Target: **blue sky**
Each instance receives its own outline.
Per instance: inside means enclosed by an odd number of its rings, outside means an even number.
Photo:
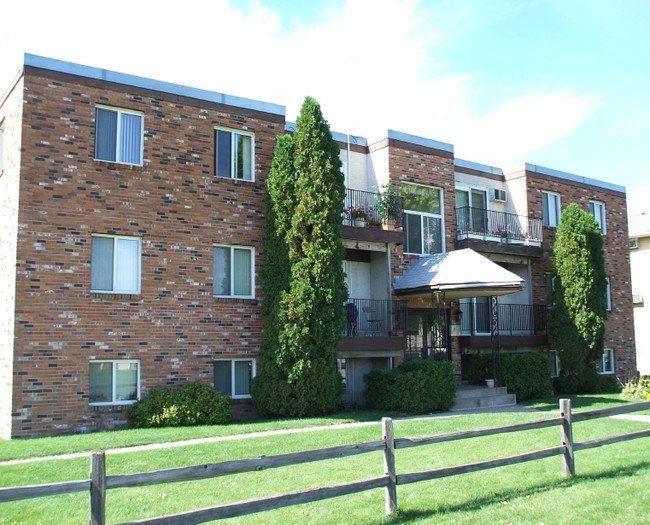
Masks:
[[[371,142],[382,138],[391,129],[453,144],[457,157],[514,171],[526,162],[626,186],[631,212],[650,211],[650,0],[337,0],[223,0],[175,2],[113,0],[107,8],[79,0],[16,2],[3,6],[3,23],[0,32],[0,91],[4,91],[19,70],[24,52],[285,105],[288,119],[294,121],[306,94],[317,98],[333,130],[366,137]]]

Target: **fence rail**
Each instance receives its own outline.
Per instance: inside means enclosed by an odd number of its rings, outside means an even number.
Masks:
[[[397,486],[522,463],[562,455],[562,475],[575,476],[574,452],[650,436],[650,429],[574,443],[572,423],[650,409],[650,402],[637,403],[611,408],[572,414],[570,400],[560,400],[560,417],[510,425],[435,435],[394,439],[393,421],[389,417],[382,420],[382,440],[280,455],[134,474],[106,476],[105,452],[93,452],[91,458],[91,479],[53,484],[0,488],[0,503],[88,490],[90,494],[90,525],[105,525],[106,489],[151,485],[161,483],[197,480],[226,475],[343,457],[383,450],[385,475],[377,477],[334,485],[189,511],[176,514],[128,522],[124,524],[186,525],[233,517],[382,488],[385,490],[385,511],[388,516],[397,512]],[[395,450],[399,449],[491,435],[552,427],[561,427],[561,441],[560,446],[469,464],[397,475]]]

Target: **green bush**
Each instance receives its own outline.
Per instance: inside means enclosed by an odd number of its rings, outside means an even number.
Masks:
[[[644,400],[649,399],[650,393],[650,376],[642,376],[637,380],[631,380],[627,382],[622,389],[621,396],[626,399],[640,399]]]
[[[551,364],[548,356],[540,352],[528,352],[524,353],[500,353],[500,379],[503,386],[507,387],[509,392],[516,395],[518,401],[545,397],[552,394],[553,384],[551,377]],[[485,379],[493,377],[493,359],[491,354],[478,354],[468,356],[465,377],[469,384],[485,385]]]
[[[448,410],[453,404],[456,392],[456,387],[453,362],[423,361],[406,361],[392,371],[376,370],[364,375],[366,402],[372,408],[417,414]]]
[[[502,354],[500,359],[501,383],[508,388],[509,392],[515,394],[518,401],[543,398],[553,394],[553,385],[551,377],[551,364],[548,356],[540,352],[527,352],[525,353]]]
[[[232,420],[232,409],[230,399],[203,382],[195,381],[179,387],[161,387],[151,389],[147,395],[133,405],[129,413],[129,419],[134,427],[157,427],[223,424]]]

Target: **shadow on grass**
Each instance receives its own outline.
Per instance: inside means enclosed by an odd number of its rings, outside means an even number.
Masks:
[[[572,410],[581,409],[586,410],[604,408],[628,403],[629,401],[620,398],[618,394],[595,395],[566,395],[556,396],[549,398],[527,402],[522,402],[521,404],[530,408],[542,411],[559,411],[559,399],[571,399]]]
[[[635,475],[639,472],[650,467],[650,462],[643,462],[638,464],[619,469],[614,469],[591,474],[579,475],[572,478],[565,478],[543,485],[536,485],[525,488],[514,488],[488,494],[481,498],[466,501],[453,505],[442,505],[435,509],[428,510],[398,511],[398,515],[387,519],[385,523],[394,524],[410,523],[414,520],[430,518],[443,514],[450,514],[456,512],[476,511],[491,505],[499,504],[505,500],[514,500],[548,492],[553,490],[577,486],[586,482],[629,477]],[[399,508],[399,485],[398,487],[398,510]]]

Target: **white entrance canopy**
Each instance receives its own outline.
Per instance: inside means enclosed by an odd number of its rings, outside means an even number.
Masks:
[[[397,279],[394,286],[394,290],[397,295],[421,297],[430,297],[437,292],[443,294],[445,299],[455,299],[462,298],[505,295],[520,291],[524,285],[523,279],[469,248],[423,257],[412,263],[402,276]]]

